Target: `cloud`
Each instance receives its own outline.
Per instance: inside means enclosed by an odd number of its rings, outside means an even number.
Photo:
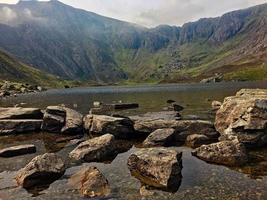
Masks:
[[[0,22],[6,24],[10,23],[11,22],[16,19],[17,19],[17,15],[16,12],[11,9],[7,7],[4,7],[0,9]]]

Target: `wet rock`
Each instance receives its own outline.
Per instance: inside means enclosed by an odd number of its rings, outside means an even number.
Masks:
[[[87,167],[82,169],[78,172],[72,176],[70,178],[68,183],[73,187],[78,190],[79,190],[82,196],[84,197],[88,197],[92,198],[97,197],[103,197],[109,195],[111,190],[110,189],[108,181],[100,171],[95,167]]]
[[[0,150],[0,157],[10,157],[19,156],[21,155],[35,153],[36,151],[36,147],[34,145],[30,144],[28,145],[23,145],[15,146],[7,148]]]
[[[48,106],[46,110],[44,116],[44,121],[42,125],[42,130],[50,132],[60,133],[67,134],[79,134],[83,132],[83,116],[79,113],[76,111],[69,108],[67,108],[63,106]]]
[[[238,140],[246,145],[246,147],[259,147],[263,146],[267,144],[267,90],[253,89],[247,89],[237,92],[236,96],[230,97],[225,98],[224,102],[220,108],[216,113],[215,126],[218,132],[220,132],[221,136],[220,140],[233,140],[237,138]]]
[[[84,127],[89,133],[99,135],[109,133],[120,139],[131,138],[135,137],[133,123],[129,118],[114,117],[102,115],[87,115],[84,119]]]
[[[30,108],[14,107],[2,108],[4,107],[0,108],[0,120],[3,119],[41,119],[43,118],[43,114],[39,108]]]
[[[185,109],[184,108],[184,107],[175,103],[171,104],[169,107],[168,105],[169,110],[171,110],[179,112]]]
[[[182,175],[181,176],[182,165],[181,156],[182,158],[182,153],[176,151],[171,149],[165,148],[147,148],[139,150],[130,156],[127,163],[132,175],[138,179],[143,183],[163,190],[168,190],[173,192],[177,191],[181,183]]]
[[[192,151],[192,155],[193,155],[205,161],[212,163],[220,164],[230,166],[240,166],[245,164],[248,160],[248,158],[245,146],[237,140],[232,140],[234,141],[224,141],[212,144],[207,145],[203,145],[200,147]]]
[[[186,139],[186,145],[192,148],[196,148],[201,146],[202,145],[206,145],[211,143],[215,141],[215,139],[211,139],[205,135],[193,134],[194,135],[189,135]]]
[[[40,131],[41,125],[43,121],[44,120],[27,119],[23,120],[23,119],[16,120],[18,119],[9,119],[7,120],[0,120],[0,135],[4,135],[21,133],[34,132]]]
[[[40,155],[32,159],[25,167],[20,170],[19,171],[16,177],[17,184],[27,189],[32,187],[46,185],[51,183],[58,179],[63,175],[65,171],[65,167],[64,163],[56,154],[50,153],[45,153],[47,154]]]
[[[160,146],[171,146],[169,145],[173,144],[175,135],[175,130],[171,128],[167,129],[159,129],[151,133],[146,139],[143,143],[143,145],[147,147]]]
[[[221,102],[217,101],[212,101],[211,106],[213,111],[215,111],[219,110],[222,104]]]
[[[83,142],[76,147],[71,153],[70,151],[69,157],[74,159],[77,160],[81,160],[87,162],[96,162],[100,161],[107,160],[116,155],[117,154],[114,136],[110,134],[107,134],[102,136],[87,140],[88,141]]]
[[[176,101],[170,99],[166,101],[168,102],[166,103],[171,104],[176,102]]]

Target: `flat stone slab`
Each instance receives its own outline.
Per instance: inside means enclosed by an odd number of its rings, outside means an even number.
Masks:
[[[1,107],[0,110],[0,120],[7,119],[41,119],[43,118],[43,114],[41,110],[42,109],[36,108],[29,108],[13,107],[9,107],[5,108]]]
[[[31,119],[20,119],[18,120],[12,119],[8,120],[0,120],[0,135],[5,135],[21,133],[38,131],[40,130],[43,120]]]
[[[23,145],[15,146],[7,148],[0,150],[0,157],[12,157],[21,155],[34,153],[36,152],[36,148],[35,145],[29,144],[25,145]]]

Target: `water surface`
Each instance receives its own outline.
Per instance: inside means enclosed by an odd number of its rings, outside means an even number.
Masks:
[[[177,147],[178,150],[183,151],[183,168],[182,173],[183,177],[181,185],[178,191],[174,194],[157,190],[151,192],[150,196],[144,196],[140,195],[140,189],[141,185],[139,181],[131,176],[126,164],[130,154],[138,149],[138,143],[132,144],[134,146],[130,150],[117,156],[111,163],[70,163],[67,158],[68,154],[75,146],[70,146],[63,142],[60,143],[56,141],[63,137],[56,134],[42,133],[23,134],[22,135],[1,137],[0,142],[0,148],[23,144],[32,143],[37,146],[37,152],[34,154],[12,158],[0,158],[0,199],[35,199],[51,199],[81,199],[79,193],[68,186],[67,182],[70,175],[74,173],[82,167],[88,165],[94,165],[98,167],[108,179],[112,189],[112,194],[105,199],[127,199],[131,200],[148,199],[171,199],[258,199],[267,199],[267,148],[260,149],[256,151],[251,152],[251,155],[263,158],[258,162],[253,162],[241,168],[229,168],[222,166],[209,164],[191,156],[191,149],[186,147]],[[101,101],[107,103],[111,103],[120,101],[127,102],[135,102],[140,104],[140,108],[134,110],[122,111],[121,114],[128,115],[134,115],[154,111],[161,111],[166,105],[167,99],[172,99],[186,108],[182,113],[183,116],[192,115],[196,115],[203,119],[213,120],[215,115],[210,112],[211,100],[217,100],[222,101],[224,97],[235,94],[240,88],[267,88],[267,82],[241,82],[239,83],[199,84],[171,85],[124,87],[107,87],[77,88],[65,90],[51,90],[43,93],[35,94],[23,95],[16,98],[9,98],[0,101],[0,106],[13,106],[20,103],[25,103],[24,106],[44,108],[49,105],[53,105],[64,104],[69,107],[77,110],[84,114],[87,114],[94,101]],[[23,167],[34,157],[45,152],[55,152],[67,161],[68,168],[64,176],[59,180],[50,185],[50,187],[40,192],[36,195],[17,187],[13,179],[17,170]]]

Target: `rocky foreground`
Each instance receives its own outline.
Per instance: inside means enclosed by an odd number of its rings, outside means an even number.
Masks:
[[[0,108],[0,137],[12,134],[25,134],[31,132],[44,132],[71,136],[69,137],[88,135],[89,139],[80,139],[72,140],[72,145],[76,146],[69,154],[69,159],[78,162],[100,162],[107,161],[130,148],[125,146],[121,141],[138,139],[143,141],[141,148],[128,157],[127,163],[130,173],[144,185],[166,191],[174,192],[178,190],[182,180],[182,153],[171,147],[185,145],[193,148],[192,155],[207,162],[234,167],[248,164],[249,158],[248,154],[251,148],[265,147],[267,143],[267,90],[254,90],[246,89],[238,92],[235,96],[225,98],[224,103],[212,102],[212,109],[217,110],[215,123],[199,120],[182,120],[177,110],[184,108],[170,101],[168,111],[156,113],[148,113],[141,116],[109,116],[101,114],[89,114],[85,116],[74,110],[63,106],[50,106],[43,110],[36,108]],[[63,160],[56,154],[49,153],[33,158],[25,167],[18,171],[16,178],[17,184],[26,189],[48,185],[60,178],[68,167],[68,162]],[[69,178],[69,186],[80,192],[81,196],[86,197],[107,196],[111,189],[108,181],[96,167],[88,167],[81,170]],[[0,149],[0,157],[12,157],[36,152],[36,147],[30,144]]]

